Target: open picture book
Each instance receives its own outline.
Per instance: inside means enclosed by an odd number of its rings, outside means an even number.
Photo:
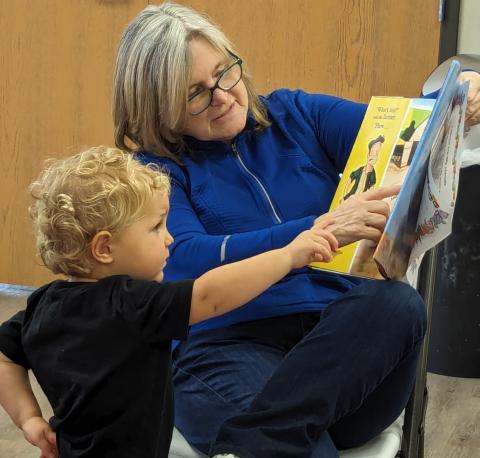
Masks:
[[[367,240],[362,240],[340,248],[331,263],[314,262],[309,267],[362,277],[381,279],[404,279],[408,269],[415,269],[423,254],[450,234],[458,184],[461,148],[464,132],[464,123],[468,84],[459,84],[460,64],[453,60],[437,99],[390,97],[372,97],[330,207],[332,211],[351,196],[375,187],[401,184],[400,192],[397,197],[385,199],[392,209],[383,234],[377,245]]]

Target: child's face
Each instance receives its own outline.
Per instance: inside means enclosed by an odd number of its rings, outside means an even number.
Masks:
[[[169,203],[168,196],[164,193],[156,192],[146,205],[144,215],[139,221],[135,222],[113,237],[111,246],[113,261],[112,266],[115,274],[125,274],[137,279],[152,280],[159,282],[163,280],[163,272],[169,253],[168,247],[173,243],[173,239],[167,229],[166,222],[169,209]]]

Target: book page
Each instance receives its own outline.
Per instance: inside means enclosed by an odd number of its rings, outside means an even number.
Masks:
[[[414,260],[448,236],[451,232],[454,208],[456,200],[459,176],[461,147],[463,140],[464,131],[465,111],[467,99],[468,85],[458,87],[439,130],[431,151],[425,186],[423,192],[415,236],[414,246],[411,255],[411,260]]]
[[[399,136],[403,134],[405,138],[412,136],[415,129],[407,129],[411,124],[412,118],[407,126],[405,119],[412,99],[397,97],[372,97],[335,194],[330,207],[330,211],[336,208],[353,195],[366,191],[371,188],[378,187],[384,180],[397,144],[405,140],[399,140]],[[359,276],[382,278],[372,257],[375,247],[366,242],[359,247],[360,241],[341,248],[331,263],[312,263],[311,267]],[[408,153],[398,159],[407,169],[409,164]]]
[[[403,279],[411,259],[411,254],[420,239],[417,232],[417,223],[422,224],[423,220],[419,219],[420,211],[423,218],[435,217],[434,212],[427,202],[432,194],[426,189],[427,199],[423,200],[425,185],[427,181],[428,169],[430,155],[433,153],[432,159],[435,163],[435,180],[429,184],[443,180],[443,190],[450,189],[450,194],[446,197],[447,207],[453,210],[454,200],[452,198],[456,191],[456,185],[458,181],[458,166],[453,158],[457,158],[462,135],[457,136],[456,131],[463,131],[463,123],[465,104],[460,92],[460,86],[457,81],[460,70],[460,64],[453,60],[449,72],[420,141],[408,172],[375,253],[374,258],[383,274],[386,278],[397,279]],[[431,199],[432,203],[440,197],[439,190],[435,189],[437,195]],[[417,257],[424,251],[419,249],[414,252]],[[452,103],[456,96],[460,97],[457,102]],[[437,243],[436,239],[430,238],[433,244]],[[452,121],[448,124],[447,119]],[[455,114],[459,113],[460,118]]]
[[[381,186],[389,186],[403,183],[411,164],[417,147],[424,132],[435,103],[434,99],[412,99],[402,125],[384,174],[380,183]],[[365,276],[373,278],[383,278],[374,257],[377,246],[368,240],[363,240],[358,243],[354,257],[351,264],[350,273],[354,275]],[[390,205],[391,212],[396,202],[396,198],[389,198],[384,200]]]

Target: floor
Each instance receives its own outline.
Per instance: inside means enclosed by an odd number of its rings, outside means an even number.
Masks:
[[[425,458],[480,458],[480,379],[473,379],[449,377],[433,374],[428,374],[428,383],[430,395],[427,413],[426,423]],[[21,432],[10,421],[4,411],[0,409],[0,458],[38,458],[38,451],[25,441]],[[0,323],[24,307],[26,296],[30,291],[17,287],[12,287],[0,284]],[[45,417],[49,417],[52,413],[48,403],[34,379],[31,380],[34,390],[39,399]]]

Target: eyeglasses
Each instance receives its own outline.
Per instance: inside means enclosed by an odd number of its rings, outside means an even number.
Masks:
[[[209,107],[213,98],[213,94],[216,89],[220,89],[224,91],[229,91],[241,80],[243,72],[242,67],[242,59],[232,54],[235,59],[235,61],[221,72],[216,81],[213,87],[202,89],[196,92],[192,95],[188,97],[189,113],[193,116],[199,115]]]

